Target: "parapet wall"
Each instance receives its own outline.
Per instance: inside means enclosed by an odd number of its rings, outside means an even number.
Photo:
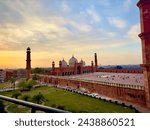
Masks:
[[[68,87],[71,87],[77,89],[81,89],[86,91],[90,93],[97,93],[106,97],[108,97],[121,100],[123,101],[127,101],[132,103],[142,105],[140,106],[145,106],[146,103],[145,98],[144,88],[142,86],[128,85],[119,84],[111,83],[107,83],[101,82],[101,83],[86,81],[77,80],[73,79],[66,79],[61,77],[49,76],[43,75],[40,80],[41,82],[54,84],[56,85],[60,85]]]
[[[143,69],[139,68],[141,69],[119,69],[109,68],[105,69],[107,68],[103,69],[99,69],[96,71],[101,72],[107,72],[120,73],[143,73]]]

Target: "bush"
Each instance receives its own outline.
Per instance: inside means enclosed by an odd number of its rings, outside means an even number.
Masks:
[[[65,106],[57,106],[58,109],[64,110],[65,108]]]
[[[41,103],[45,101],[45,97],[39,92],[38,94],[33,96],[32,100],[34,101],[32,102],[36,102],[38,104],[43,104]]]
[[[18,98],[21,94],[21,93],[17,91],[13,93],[11,97],[14,98],[18,99]]]
[[[110,103],[112,103],[112,100],[109,100]]]
[[[116,102],[115,100],[115,104],[118,104],[117,100]]]
[[[23,95],[22,98],[24,101],[29,101],[30,97],[29,95]]]
[[[122,103],[123,106],[126,106],[125,103]]]
[[[34,80],[30,80],[26,81],[22,81],[18,83],[17,87],[21,89],[21,91],[30,91],[36,83],[36,81]]]

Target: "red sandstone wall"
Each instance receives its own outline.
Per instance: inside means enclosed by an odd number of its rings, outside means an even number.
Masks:
[[[113,98],[118,99],[125,101],[126,101],[139,104],[143,106],[145,106],[145,97],[144,90],[133,89],[131,88],[127,88],[112,86],[105,85],[94,83],[87,82],[83,81],[79,81],[73,80],[63,79],[55,77],[46,77],[46,76],[41,78],[41,81],[46,83],[59,84],[65,86],[71,87],[77,89],[83,88],[87,90],[88,92],[93,93],[98,93],[104,96]]]
[[[101,72],[107,72],[120,73],[143,73],[143,69],[118,69],[108,68],[106,69],[99,69],[96,71]]]

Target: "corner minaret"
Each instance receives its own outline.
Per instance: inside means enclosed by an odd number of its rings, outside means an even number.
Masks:
[[[96,71],[98,66],[97,59],[97,53],[94,54],[94,60],[96,69]]]
[[[27,53],[26,62],[26,79],[29,80],[30,79],[31,69],[31,59],[30,52],[31,54],[31,50],[28,46],[26,53]]]
[[[150,0],[139,0],[138,4],[136,5],[139,7],[140,11],[140,15],[141,29],[141,34],[139,34],[140,39],[141,37],[142,45],[142,50],[143,64],[141,66],[143,67],[144,79],[144,85],[145,93],[146,105],[149,109],[150,107]]]

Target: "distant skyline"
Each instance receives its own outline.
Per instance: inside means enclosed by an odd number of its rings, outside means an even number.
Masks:
[[[96,52],[98,56],[98,63],[104,65],[131,64],[141,64],[142,62],[141,42],[138,36],[140,32],[140,20],[139,11],[136,5],[139,0],[0,0],[0,68],[25,68],[26,52],[26,48],[29,46],[31,49],[31,53],[32,67],[51,67],[52,61],[55,61],[56,66],[58,66],[58,61],[64,58],[67,62],[74,55],[80,62],[81,58],[85,61],[87,65],[91,65],[91,60],[94,60],[94,53]]]

